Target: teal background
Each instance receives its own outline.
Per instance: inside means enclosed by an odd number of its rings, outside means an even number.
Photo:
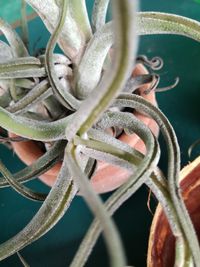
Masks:
[[[20,14],[21,0],[0,0],[0,17],[7,21],[7,22],[12,23],[20,19]],[[27,6],[27,13],[28,15],[32,13],[34,12],[30,6]]]
[[[165,66],[160,72],[162,79],[162,85],[166,86],[174,81],[175,77],[179,76],[180,80],[179,85],[171,91],[163,93],[157,94],[158,102],[160,107],[168,117],[174,127],[177,134],[181,149],[182,165],[188,163],[187,150],[190,144],[200,137],[199,113],[200,77],[199,73],[200,65],[200,44],[184,37],[164,35],[166,36],[146,36],[141,38],[140,43],[140,53],[145,53],[148,57],[161,56],[164,60]],[[82,198],[76,197],[68,211],[61,221],[48,233],[43,237],[31,245],[22,250],[21,253],[25,258],[31,267],[61,267],[68,266],[83,236],[91,221],[92,217]],[[144,185],[134,196],[127,201],[114,217],[120,230],[127,254],[129,265],[133,265],[137,267],[141,267],[145,266],[146,260],[148,236],[152,216],[147,207],[148,190]],[[1,243],[14,235],[28,223],[40,206],[40,204],[26,200],[10,189],[0,189],[0,241]],[[141,10],[159,11],[175,13],[199,20],[200,20],[200,5],[198,1],[186,0],[150,0],[142,0],[140,6]],[[48,34],[38,18],[30,22],[30,33],[32,44],[36,44],[36,48],[44,47],[48,39]],[[101,238],[88,262],[87,267],[93,267],[108,266],[106,253]],[[23,165],[13,154],[2,146],[0,146],[0,157],[12,172],[19,170]],[[19,7],[19,1],[12,1],[0,0],[0,16],[4,16],[11,21],[17,14],[17,4]],[[14,267],[22,266],[16,255],[0,262],[0,267]],[[47,187],[43,185],[38,181],[28,183],[28,186],[35,188],[41,191],[48,191]],[[166,164],[165,149],[163,141],[161,138],[163,155],[160,164],[161,168],[165,168]],[[155,201],[152,197],[151,205],[153,211],[155,206]],[[87,1],[90,10],[93,1]],[[200,150],[196,149],[194,155],[198,155]],[[9,8],[7,4],[12,4]],[[105,198],[109,196],[108,193]]]

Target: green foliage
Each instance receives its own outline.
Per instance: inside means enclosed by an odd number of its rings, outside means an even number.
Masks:
[[[80,2],[72,0],[27,0],[22,2],[22,16],[23,38],[19,37],[16,33],[4,20],[0,19],[0,27],[8,42],[9,46],[2,42],[0,44],[0,91],[1,95],[0,108],[0,126],[4,131],[0,139],[4,142],[21,142],[29,140],[36,141],[45,148],[44,155],[30,166],[12,175],[4,164],[0,163],[0,172],[4,175],[0,179],[0,187],[10,186],[17,192],[30,199],[43,201],[42,206],[27,226],[12,238],[0,245],[0,260],[12,255],[41,237],[59,221],[70,206],[71,202],[79,190],[93,213],[95,219],[70,266],[80,267],[85,264],[100,233],[103,232],[110,258],[111,267],[126,266],[126,259],[119,233],[111,215],[144,184],[152,190],[165,211],[176,240],[175,266],[198,266],[200,259],[200,252],[197,238],[192,223],[182,199],[179,186],[180,160],[180,151],[174,131],[168,120],[160,110],[138,95],[136,90],[143,85],[152,84],[144,94],[156,89],[160,76],[150,72],[160,68],[163,61],[156,58],[149,60],[144,56],[137,56],[138,35],[157,34],[180,34],[200,41],[200,26],[199,22],[175,15],[152,12],[137,13],[138,2],[130,0],[112,0],[113,21],[106,23],[106,17],[109,1],[94,1],[94,5],[91,25],[84,0]],[[130,177],[104,203],[93,189],[87,177],[93,176],[96,166],[96,159],[125,169],[130,172]],[[36,57],[28,54],[28,33],[25,2],[34,8],[41,18],[51,34],[44,54]],[[21,183],[44,173],[59,161],[63,163],[56,181],[48,195],[34,192]],[[158,141],[149,128],[132,113],[133,109],[154,119],[157,123],[164,138],[168,152],[168,171],[166,178],[157,168],[161,153]],[[142,154],[116,138],[122,132],[129,134],[136,133],[146,146],[146,155]],[[132,77],[132,72],[136,62],[149,66],[150,74]],[[53,53],[57,43],[64,54]],[[15,133],[19,137],[9,138],[8,132]],[[116,135],[108,135],[108,129],[113,129]]]

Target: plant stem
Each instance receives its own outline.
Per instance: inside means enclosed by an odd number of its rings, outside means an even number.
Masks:
[[[83,173],[78,165],[76,158],[76,150],[74,145],[69,143],[67,151],[67,157],[68,167],[71,173],[71,174],[79,188],[90,208],[96,216],[100,222],[102,226],[104,232],[104,236],[108,249],[110,256],[111,266],[116,267],[126,266],[126,261],[122,244],[117,230],[115,225],[110,217],[106,211],[103,204],[97,194],[93,190],[89,182],[87,177]],[[80,267],[79,265],[76,267]]]

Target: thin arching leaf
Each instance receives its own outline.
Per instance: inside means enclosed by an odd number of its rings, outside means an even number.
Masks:
[[[127,144],[123,142],[118,139],[115,138],[110,135],[105,133],[104,131],[91,128],[88,132],[88,137],[92,140],[97,140],[101,142],[104,142],[113,146],[117,148],[118,149],[126,151],[126,152],[131,154],[131,157],[137,158],[135,157],[142,158],[142,154],[138,151],[133,148]]]
[[[16,79],[15,82],[15,86],[26,89],[32,89],[36,82],[35,82],[30,79],[23,78],[21,79]]]
[[[9,91],[6,91],[0,98],[0,107],[5,108],[8,106],[11,101],[12,101],[11,96]]]
[[[17,135],[27,138],[40,141],[53,141],[61,139],[65,139],[65,129],[68,123],[70,122],[73,115],[71,115],[65,118],[52,122],[43,122],[30,119],[10,113],[4,109],[0,107],[0,126],[8,131],[15,133]]]
[[[59,80],[55,71],[55,68],[53,60],[53,51],[55,47],[57,40],[66,20],[67,11],[68,5],[68,1],[62,1],[61,0],[62,4],[60,8],[60,14],[58,23],[53,32],[48,43],[46,48],[45,59],[45,63],[48,76],[51,87],[55,95],[60,103],[64,106],[69,109],[75,110],[79,108],[80,103],[77,99],[64,88]]]
[[[138,109],[142,109],[144,113],[146,113],[154,118],[158,124],[162,132],[167,144],[169,153],[168,156],[168,181],[169,191],[174,204],[175,211],[177,212],[179,221],[182,227],[187,240],[187,244],[183,245],[181,242],[179,245],[179,249],[182,250],[183,257],[185,252],[184,250],[185,245],[189,246],[190,250],[196,264],[200,261],[200,251],[198,242],[196,234],[194,228],[187,210],[185,206],[181,195],[179,182],[180,164],[180,153],[178,144],[176,136],[173,129],[168,120],[164,115],[158,108],[147,102],[143,98],[136,95],[132,95],[122,94],[119,99],[115,101],[115,104],[118,103],[117,106],[124,106]],[[182,241],[185,242],[184,237],[182,232],[180,232],[180,228],[175,228],[174,234],[179,238],[182,236]]]
[[[200,143],[200,139],[196,140],[196,141],[192,143],[192,146],[191,144],[188,150],[188,154],[189,158],[190,158],[193,151]]]
[[[21,21],[22,35],[22,39],[24,44],[28,51],[29,45],[29,37],[28,24],[27,19],[26,4],[25,0],[21,0]]]
[[[78,55],[79,52],[81,51],[85,44],[85,40],[82,39],[81,32],[80,32],[76,23],[70,15],[66,17],[65,23],[59,39],[59,44],[62,48],[65,54],[71,59],[75,60]],[[61,5],[57,5],[55,0],[54,1],[50,0],[25,0],[28,4],[32,6],[32,7],[42,19],[44,23],[48,30],[52,33],[55,29],[55,27],[57,24],[59,16],[59,6]],[[66,0],[67,3],[70,0]]]
[[[200,41],[200,24],[198,21],[185,17],[172,14],[157,12],[140,12],[139,11],[137,21],[138,19],[138,34],[142,35],[155,34],[173,34],[186,36],[195,40]]]
[[[200,22],[183,16],[179,16],[174,14],[157,12],[138,12],[137,15],[137,22],[138,26],[136,30],[138,35],[142,35],[163,34],[172,34],[185,36],[195,40],[199,42],[200,40]],[[105,26],[106,27],[110,27],[107,22]]]
[[[30,108],[32,107],[40,101],[44,100],[46,98],[51,94],[50,90],[50,86],[47,80],[46,79],[42,81],[34,87],[22,98],[20,100],[9,107],[7,109],[9,112],[14,113],[21,113],[26,111]]]
[[[136,89],[138,89],[142,86],[146,84],[151,84],[153,82],[154,76],[155,75],[147,74],[143,74],[145,75],[141,75],[136,77],[131,77],[127,82],[123,90],[123,92],[129,93],[133,93]]]
[[[93,31],[95,32],[101,28],[105,23],[106,21],[106,17],[108,8],[109,0],[95,0],[94,3],[92,15],[92,21]]]
[[[137,49],[136,26],[136,19],[135,12],[137,8],[137,1],[126,0],[122,1],[116,0],[112,1],[113,5],[114,26],[116,38],[116,44],[117,48],[115,58],[116,58],[115,63],[112,67],[112,71],[107,72],[107,73],[102,80],[99,85],[95,88],[87,99],[83,103],[75,115],[73,122],[66,130],[66,135],[70,141],[77,132],[81,135],[87,131],[108,107],[112,101],[115,96],[120,92],[124,86],[127,79],[130,75],[132,68]]]
[[[130,157],[130,154],[126,152],[126,153],[122,150],[117,149],[114,147],[105,143],[97,141],[91,141],[87,142],[82,140],[77,142],[77,140],[76,139],[75,144],[80,144],[85,146],[81,148],[81,152],[87,155],[88,156],[92,157],[97,160],[109,163],[113,165],[119,166],[128,170],[131,171],[133,170],[133,165],[132,161],[134,161],[135,165],[138,160],[138,158],[134,159],[135,158]],[[111,154],[112,156],[109,155]]]
[[[2,31],[9,43],[11,47],[13,54],[14,57],[21,57],[28,56],[28,52],[22,41],[18,35],[12,28],[9,24],[0,18],[0,31]]]
[[[140,122],[138,126],[138,132],[141,138],[143,137],[147,147],[147,153],[145,157],[141,162],[137,170],[136,174],[130,177],[126,183],[115,192],[113,194],[109,200],[105,204],[105,205],[111,215],[112,213],[126,200],[142,185],[152,172],[156,165],[159,159],[159,150],[155,139],[151,133],[149,129]],[[86,236],[86,237],[81,245],[70,266],[71,267],[80,267],[84,265],[91,251],[91,249],[94,245],[97,239],[101,229],[99,222],[96,219]],[[132,127],[129,125],[134,125],[134,123],[130,124],[130,120],[134,117],[129,114],[123,114],[122,112],[121,116],[124,117],[122,121],[121,119],[122,126]],[[112,125],[116,123],[116,120],[111,120],[107,122]],[[116,119],[119,118],[116,114]],[[115,113],[112,114],[115,116]]]
[[[79,99],[85,99],[98,84],[102,74],[102,68],[107,54],[113,43],[114,38],[113,27],[113,23],[109,23],[104,27],[103,27],[97,32],[93,36],[88,44],[83,56],[77,69],[75,77],[76,85],[75,93]]]
[[[7,61],[12,59],[13,57],[13,55],[12,50],[10,46],[4,42],[0,40],[0,63],[3,63]]]
[[[93,190],[87,178],[81,170],[77,162],[75,154],[75,148],[72,144],[68,144],[67,159],[69,170],[75,181],[79,187],[80,190],[89,206],[92,211],[100,221],[104,231],[104,237],[107,245],[110,258],[111,266],[115,267],[119,267],[124,266],[126,261],[125,258],[121,242],[118,233],[114,224],[105,210],[103,204],[100,199]]]
[[[40,66],[41,66],[41,64],[40,60],[34,57],[18,57],[20,58],[12,59],[11,59],[5,62],[1,62],[0,67],[0,71],[2,72],[14,70],[23,69],[23,70],[31,66],[36,68]]]
[[[0,64],[0,79],[9,79],[16,78],[35,77],[40,77],[45,76],[45,69],[41,66],[41,62],[37,58],[33,57],[22,57],[20,58],[12,59]]]
[[[46,194],[35,192],[27,187],[21,184],[16,180],[14,179],[12,175],[2,162],[0,160],[0,171],[4,177],[14,190],[16,191],[23,196],[29,199],[37,201],[44,201],[46,198],[47,194]]]
[[[90,23],[89,21],[87,9],[86,5],[85,0],[70,0],[69,3],[70,13],[72,17],[78,26],[79,30],[81,30],[83,35],[84,35],[85,41],[86,42],[90,39],[92,34],[91,29]]]
[[[45,68],[41,67],[34,68],[30,67],[31,68],[15,70],[10,70],[3,72],[2,70],[0,74],[0,79],[9,79],[26,78],[31,78],[45,77],[46,75],[46,73]]]
[[[54,166],[57,162],[61,160],[61,157],[63,157],[64,150],[66,145],[66,141],[57,141],[44,155],[39,158],[29,166],[26,167],[13,175],[16,180],[21,183],[24,182],[28,181],[31,179],[35,178],[44,173]],[[2,177],[0,177],[0,187],[4,187],[9,185],[6,180]]]
[[[46,199],[39,210],[26,227],[13,237],[0,245],[0,260],[2,260],[22,249],[24,247],[31,243],[39,238],[51,229],[61,218],[64,214],[68,208],[77,191],[76,187],[72,181],[66,165],[66,160],[64,160],[62,168],[54,186],[53,186]]]
[[[30,266],[26,261],[24,258],[23,256],[22,258],[22,256],[18,251],[17,254],[20,260],[24,267],[30,267]]]

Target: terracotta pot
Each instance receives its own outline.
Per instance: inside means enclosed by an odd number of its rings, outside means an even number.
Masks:
[[[175,247],[175,241],[164,213],[160,205],[158,205],[154,217],[151,228],[149,240],[147,267],[174,267]],[[181,172],[180,178],[181,180],[180,184],[182,191],[183,196],[185,203],[190,215],[196,231],[197,235],[200,241],[200,156],[197,159],[185,167]]]
[[[107,163],[103,162],[99,162],[95,173],[91,179],[92,185],[96,192],[101,193],[107,192],[117,188],[127,180],[129,173],[125,170],[119,167],[111,165]],[[15,151],[18,156],[25,164],[29,165],[42,155],[43,153],[34,141],[28,141],[19,143],[17,142],[12,144]],[[140,152],[145,153],[145,147],[143,143],[139,137],[135,134],[130,135],[122,134],[119,139],[140,151]],[[61,163],[57,163],[52,169],[48,171],[44,174],[39,177],[46,185],[52,186],[54,183],[60,169]],[[153,120],[148,117],[138,113],[134,112],[135,115],[149,127],[156,136],[158,135],[158,128],[157,124]],[[153,91],[146,95],[144,92],[150,85],[145,85],[139,89],[140,96],[142,96],[153,104],[157,105],[155,97],[155,93]],[[136,76],[148,73],[146,69],[142,64],[138,64],[133,72],[133,76]],[[14,136],[11,133],[10,136]]]

